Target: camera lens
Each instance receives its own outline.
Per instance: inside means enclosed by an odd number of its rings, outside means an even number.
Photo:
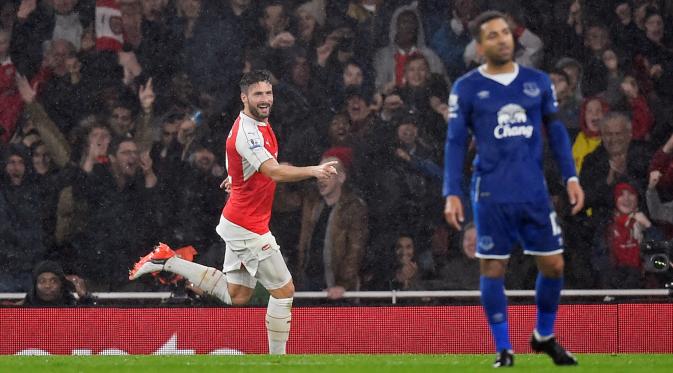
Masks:
[[[659,271],[662,271],[667,269],[669,264],[667,256],[663,255],[653,255],[651,259],[651,263],[653,268]]]

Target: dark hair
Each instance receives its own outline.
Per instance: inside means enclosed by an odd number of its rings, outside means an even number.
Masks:
[[[132,137],[120,136],[116,136],[114,137],[113,137],[108,147],[108,152],[107,150],[108,155],[116,156],[116,154],[121,144],[127,142],[131,142],[135,143],[135,141]]]
[[[662,18],[663,20],[663,16],[659,9],[653,6],[647,6],[645,10],[645,15],[643,18],[643,24],[647,22],[650,18],[654,16],[658,16]]]
[[[178,111],[174,111],[167,113],[162,119],[162,125],[175,123],[180,122],[180,123],[185,120],[189,118],[189,117],[186,113]]]
[[[481,27],[482,25],[495,19],[501,19],[506,20],[504,13],[498,11],[492,10],[488,10],[480,14],[473,20],[469,24],[469,30],[473,37],[477,42],[481,42]]]
[[[394,128],[396,128],[404,124],[410,124],[418,127],[419,118],[415,113],[403,110],[402,110],[395,113],[391,121]]]
[[[243,74],[239,84],[241,93],[245,93],[251,85],[261,82],[266,82],[271,84],[271,73],[267,70],[254,70]]]

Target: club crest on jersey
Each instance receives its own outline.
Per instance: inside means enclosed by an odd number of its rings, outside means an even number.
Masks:
[[[484,251],[488,251],[492,249],[494,246],[494,242],[491,236],[483,236],[481,238],[480,236],[478,243],[478,247]]]
[[[494,134],[495,138],[499,139],[522,136],[526,138],[531,138],[533,131],[533,125],[522,125],[516,126],[519,124],[527,124],[527,115],[525,109],[519,105],[515,104],[508,104],[500,109],[497,114],[497,120],[498,124],[494,129]]]
[[[532,97],[536,97],[540,95],[541,91],[536,82],[525,82],[523,85],[523,91],[527,96]]]

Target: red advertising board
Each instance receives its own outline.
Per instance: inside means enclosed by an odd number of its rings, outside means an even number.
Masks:
[[[202,354],[267,353],[264,308],[99,308],[45,309],[5,308],[0,311],[0,354]],[[288,346],[288,353],[491,353],[493,348],[481,306],[440,306],[431,307],[311,307],[294,309],[291,335]],[[597,305],[562,305],[559,311],[557,334],[562,343],[571,351],[581,353],[645,352],[656,353],[673,353],[673,304],[603,304]],[[512,341],[517,352],[529,352],[528,340],[535,321],[535,306],[510,306],[510,322]]]

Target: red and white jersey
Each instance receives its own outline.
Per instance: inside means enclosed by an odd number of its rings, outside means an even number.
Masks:
[[[272,179],[258,171],[262,163],[272,158],[276,159],[278,154],[278,146],[276,138],[270,125],[265,122],[260,122],[248,116],[241,112],[234,124],[226,142],[226,163],[227,171],[231,181],[231,192],[221,215],[230,223],[225,227],[223,236],[224,240],[232,240],[249,239],[269,232],[269,224],[276,184]]]

